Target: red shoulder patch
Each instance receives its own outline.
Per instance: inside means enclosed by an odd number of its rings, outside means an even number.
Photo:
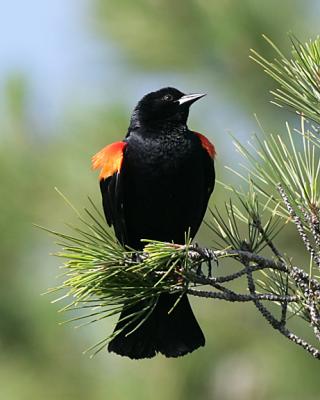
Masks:
[[[93,170],[101,168],[100,174],[99,176],[100,180],[105,179],[111,176],[115,173],[120,171],[123,159],[123,152],[127,144],[123,141],[119,141],[106,146],[96,154],[92,158],[92,166]]]
[[[203,135],[197,132],[194,132],[199,138],[201,142],[202,146],[208,153],[212,159],[214,159],[216,155],[216,153],[215,146]]]

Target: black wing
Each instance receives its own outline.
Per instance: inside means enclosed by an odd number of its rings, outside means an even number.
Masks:
[[[201,146],[203,163],[204,185],[203,202],[201,222],[205,214],[210,197],[214,189],[215,183],[215,175],[214,160],[216,153],[215,146],[211,143],[207,137],[202,134],[198,132],[193,132],[199,141],[199,143]]]
[[[206,181],[208,199],[209,201],[210,196],[212,193],[214,189],[215,185],[215,176],[214,159],[205,151],[204,159],[205,169],[205,183]]]
[[[207,208],[210,197],[214,189],[215,183],[215,176],[214,159],[210,156],[206,150],[203,150],[204,156],[203,154],[204,160],[204,198],[202,214],[202,220],[204,216]]]
[[[122,244],[126,244],[126,226],[124,216],[123,189],[123,183],[121,171],[115,173],[106,179],[102,179],[100,182],[100,186],[103,202],[102,200],[104,212],[107,222],[109,226],[113,225],[116,237]]]

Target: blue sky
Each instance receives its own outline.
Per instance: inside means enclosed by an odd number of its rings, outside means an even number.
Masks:
[[[59,0],[51,1],[31,0],[24,2],[17,0],[12,0],[2,5],[0,16],[0,85],[10,74],[22,74],[27,77],[31,87],[35,102],[43,104],[48,117],[55,115],[61,111],[71,97],[82,96],[98,98],[103,76],[103,68],[108,64],[106,55],[115,51],[103,44],[104,49],[101,51],[102,44],[87,29],[86,11],[87,4],[86,0]],[[108,59],[114,60],[114,56]]]
[[[24,2],[17,0],[12,0],[2,5],[0,17],[0,86],[10,74],[21,73],[26,76],[32,89],[33,105],[36,110],[41,104],[42,117],[55,120],[68,104],[68,100],[89,103],[101,100],[106,101],[109,95],[111,100],[128,100],[128,106],[132,107],[135,101],[147,91],[158,86],[165,86],[175,84],[179,87],[185,87],[185,77],[170,73],[154,74],[141,73],[137,70],[128,72],[128,66],[124,56],[112,43],[100,42],[98,37],[90,29],[90,0],[57,0],[53,1],[31,0]],[[203,88],[194,87],[189,90],[201,91]]]
[[[175,74],[155,74],[130,70],[124,55],[111,41],[102,43],[89,27],[94,18],[90,16],[90,0],[56,0],[52,1],[36,0],[12,0],[2,3],[0,17],[0,87],[11,74],[20,73],[27,78],[31,88],[31,97],[34,113],[41,109],[41,118],[47,122],[56,122],[72,99],[72,105],[76,101],[80,104],[93,104],[100,101],[106,102],[109,96],[111,101],[125,100],[131,109],[137,99],[152,88],[174,84],[183,89],[186,85],[186,77]],[[255,124],[246,117],[233,108],[233,122],[229,119],[230,105],[225,104],[219,94],[211,94],[206,103],[208,119],[207,123],[210,127],[210,107],[215,109],[215,114],[219,116],[218,127],[224,130],[250,131]],[[320,2],[314,1],[312,7],[313,13],[310,18],[314,23],[315,16],[320,9]],[[203,91],[202,83],[200,79],[193,84],[201,86],[188,88],[192,91]]]

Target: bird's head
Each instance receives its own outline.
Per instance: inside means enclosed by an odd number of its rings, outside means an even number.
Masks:
[[[154,92],[149,93],[140,100],[134,110],[131,123],[134,125],[142,125],[146,127],[159,126],[169,123],[174,124],[186,124],[190,106],[196,101],[206,95],[204,94],[190,94],[186,95],[177,89],[171,87],[167,87]]]

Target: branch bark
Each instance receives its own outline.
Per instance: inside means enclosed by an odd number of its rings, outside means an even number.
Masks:
[[[260,313],[274,329],[291,341],[300,346],[314,357],[320,360],[320,350],[315,347],[288,329],[286,325],[288,318],[288,305],[291,303],[304,304],[305,309],[308,310],[310,322],[317,340],[320,340],[320,317],[315,304],[320,298],[320,286],[319,282],[308,275],[302,268],[288,264],[274,245],[270,241],[269,246],[277,259],[271,259],[248,251],[240,250],[222,250],[214,251],[210,249],[202,249],[196,246],[190,246],[188,256],[194,261],[206,261],[204,255],[212,259],[217,260],[221,258],[228,257],[235,259],[244,266],[242,269],[229,275],[212,277],[205,276],[191,270],[186,272],[186,277],[189,283],[188,287],[186,291],[189,295],[233,302],[252,302]],[[286,281],[285,294],[273,293],[257,293],[253,273],[265,269],[269,269],[283,274]],[[223,286],[223,285],[245,276],[247,277],[247,285],[249,293],[237,293]],[[279,320],[261,303],[269,301],[281,304],[281,319]],[[301,294],[288,295],[288,281],[290,278],[301,292]],[[190,287],[190,284],[201,285],[207,285],[216,289],[215,291],[205,290]],[[181,287],[181,291],[186,290]]]

